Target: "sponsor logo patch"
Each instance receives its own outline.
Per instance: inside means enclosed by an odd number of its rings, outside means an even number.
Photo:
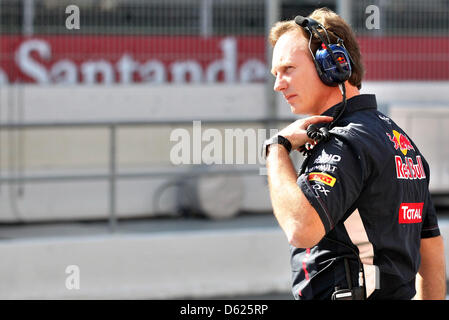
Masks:
[[[319,184],[314,184],[313,187],[313,189],[321,193],[323,193],[326,197],[330,191],[331,190],[327,190],[323,185]],[[315,192],[317,196],[318,196],[317,192]]]
[[[402,152],[405,156],[409,150],[415,150],[413,146],[407,137],[404,135],[395,130],[393,130],[393,136],[392,136],[388,133],[386,133],[386,134],[392,143],[393,142],[395,150],[401,149],[399,150]]]
[[[418,223],[422,222],[422,212],[424,203],[422,202],[420,203],[401,203],[399,210],[399,224],[407,224]]]
[[[333,164],[338,162],[341,160],[341,156],[338,155],[328,154],[323,150],[320,156],[318,156],[314,163],[323,164]]]
[[[318,164],[316,165],[315,165],[311,168],[310,169],[311,171],[314,170],[322,172],[328,171],[326,172],[335,172],[335,171],[337,168],[337,166],[329,164]]]
[[[333,187],[337,179],[328,174],[320,172],[311,172],[310,174],[309,172],[308,180],[311,181],[316,181],[321,182],[332,187]]]
[[[417,179],[425,179],[426,177],[421,158],[420,156],[416,156],[416,165],[411,157],[405,157],[405,161],[399,156],[395,156],[395,161],[397,177],[399,179],[408,179],[412,180]]]
[[[389,124],[391,124],[391,119],[383,115],[379,114],[378,117],[382,120],[388,123]]]

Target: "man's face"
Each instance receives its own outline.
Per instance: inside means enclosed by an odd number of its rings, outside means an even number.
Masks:
[[[272,68],[271,72],[276,78],[274,90],[282,93],[289,104],[290,104],[292,113],[314,115],[322,113],[323,104],[329,91],[329,87],[323,84],[319,78],[308,47],[308,39],[304,38],[299,31],[291,31],[282,35],[278,40],[273,51]]]

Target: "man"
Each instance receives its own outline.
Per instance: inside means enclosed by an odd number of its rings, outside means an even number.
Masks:
[[[359,48],[352,30],[343,19],[327,8],[315,10],[309,17],[323,25],[331,44],[341,39],[349,54],[352,71],[350,77],[339,86],[330,86],[322,82],[312,56],[321,46],[326,49],[321,39],[293,21],[278,22],[270,31],[270,40],[273,47],[272,73],[276,77],[274,89],[284,95],[293,113],[313,116],[298,120],[279,132],[275,139],[268,139],[264,147],[271,200],[275,215],[291,246],[292,290],[295,299],[431,299],[445,299],[446,288],[443,241],[439,231],[436,213],[429,194],[429,167],[417,147],[391,119],[377,111],[375,95],[360,95],[363,70]],[[298,176],[289,157],[289,149],[295,150],[307,143],[311,144],[302,171]],[[330,137],[318,143],[306,135],[309,124],[326,125],[332,122]],[[343,84],[347,101],[343,113],[336,116],[336,108],[341,108]]]

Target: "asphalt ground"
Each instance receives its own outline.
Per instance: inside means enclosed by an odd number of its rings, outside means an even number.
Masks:
[[[202,230],[244,229],[251,228],[279,228],[277,221],[271,213],[244,213],[234,218],[225,220],[211,220],[197,216],[191,217],[173,217],[169,218],[165,217],[130,219],[119,220],[115,233],[120,234],[152,233],[172,231],[176,232]],[[65,237],[86,236],[106,234],[110,233],[108,221],[99,221],[67,222],[51,222],[27,224],[9,223],[0,223],[0,240]],[[292,292],[273,292],[257,295],[252,294],[248,295],[224,296],[209,297],[206,299],[217,300],[293,300]],[[449,212],[445,212],[445,214],[439,217],[449,220]],[[446,300],[449,300],[449,281],[447,286],[448,290]],[[196,299],[189,297],[184,297],[181,299]]]

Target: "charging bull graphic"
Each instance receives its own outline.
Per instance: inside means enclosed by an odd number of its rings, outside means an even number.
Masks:
[[[388,133],[386,133],[386,134],[390,140],[394,143],[394,147],[396,151],[397,150],[400,149],[403,154],[406,155],[409,150],[415,150],[413,146],[406,136],[400,133],[395,130],[393,130],[393,137]]]

